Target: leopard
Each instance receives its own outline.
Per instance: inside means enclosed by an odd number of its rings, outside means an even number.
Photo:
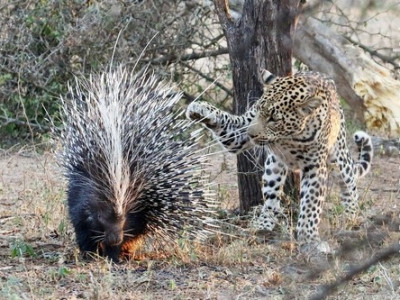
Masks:
[[[358,159],[353,159],[346,142],[346,122],[334,81],[322,73],[308,71],[286,76],[277,76],[265,69],[261,73],[263,85],[262,95],[241,115],[234,115],[218,108],[204,101],[195,101],[189,104],[186,111],[187,118],[202,125],[211,131],[215,139],[228,151],[236,154],[252,148],[263,148],[267,154],[265,159],[261,186],[264,203],[258,217],[253,220],[251,226],[258,230],[272,231],[278,221],[278,216],[282,213],[281,202],[283,194],[283,186],[289,170],[300,173],[300,206],[296,228],[297,239],[300,244],[316,244],[318,248],[322,244],[319,232],[320,217],[327,192],[328,169],[332,164],[340,174],[340,192],[341,202],[347,214],[355,216],[358,204],[357,180],[366,175],[370,170],[373,156],[372,137],[364,131],[355,131],[353,138],[358,150]],[[320,250],[329,251],[324,243]]]

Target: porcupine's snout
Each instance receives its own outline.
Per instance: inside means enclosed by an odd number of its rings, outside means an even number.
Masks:
[[[104,228],[104,237],[101,243],[99,244],[100,248],[100,252],[102,255],[107,257],[113,261],[117,263],[120,261],[120,256],[123,244],[124,239],[124,235],[123,231],[124,223],[123,221],[117,219],[107,223],[108,224],[103,224]]]
[[[122,244],[124,237],[124,231],[125,219],[120,217],[118,217],[114,220],[109,220],[108,224],[104,224],[104,241],[105,245],[110,246],[117,246]]]
[[[115,246],[120,245],[123,241],[123,234],[122,230],[118,231],[106,231],[105,236],[104,243],[107,245],[111,246]]]

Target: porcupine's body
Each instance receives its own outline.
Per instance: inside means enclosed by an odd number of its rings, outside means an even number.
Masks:
[[[193,236],[202,235],[204,226],[208,224],[210,212],[214,207],[211,195],[208,191],[208,181],[202,170],[206,158],[193,149],[199,136],[198,132],[190,135],[187,131],[190,123],[173,112],[173,107],[182,96],[175,93],[171,96],[171,89],[159,82],[152,76],[137,77],[121,68],[115,71],[92,77],[88,80],[77,81],[76,89],[70,88],[71,100],[63,100],[66,130],[62,136],[64,149],[62,159],[68,181],[68,200],[69,214],[76,233],[77,242],[82,253],[97,252],[116,261],[122,256],[131,254],[144,237],[152,235],[164,242],[173,241],[183,230]]]

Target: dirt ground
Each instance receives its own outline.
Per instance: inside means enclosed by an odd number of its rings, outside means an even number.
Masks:
[[[71,225],[68,220],[65,202],[65,183],[52,153],[46,152],[39,154],[32,149],[23,148],[18,151],[13,150],[3,151],[0,158],[0,299],[307,299],[319,291],[322,285],[328,284],[390,245],[400,241],[399,225],[400,203],[400,157],[377,156],[374,160],[372,170],[359,184],[360,195],[360,213],[357,219],[351,222],[344,220],[339,205],[338,192],[331,178],[321,230],[322,236],[336,252],[326,257],[308,257],[299,253],[290,233],[295,226],[278,228],[273,234],[255,234],[247,230],[247,220],[232,213],[238,205],[235,172],[235,156],[228,154],[216,154],[213,172],[216,182],[216,189],[228,226],[229,235],[216,234],[204,244],[182,243],[170,252],[144,251],[142,258],[117,265],[100,258],[90,261],[82,260],[77,250]],[[395,256],[388,260],[376,264],[338,288],[329,299],[400,299],[400,256]]]

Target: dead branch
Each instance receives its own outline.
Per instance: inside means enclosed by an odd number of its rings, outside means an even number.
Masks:
[[[220,48],[216,50],[198,52],[194,51],[193,52],[188,54],[184,54],[179,56],[175,54],[166,54],[162,56],[152,59],[143,59],[142,62],[147,63],[154,65],[170,64],[179,62],[180,61],[185,61],[196,60],[201,58],[210,57],[215,57],[223,54],[227,54],[229,49],[225,48]]]
[[[0,119],[4,121],[0,123],[2,126],[6,126],[9,124],[24,125],[22,126],[32,127],[42,132],[50,131],[51,129],[51,127],[44,125],[39,124],[21,120],[20,119],[10,118],[4,116],[0,116]]]
[[[359,47],[370,54],[372,56],[376,57],[382,61],[383,62],[391,64],[395,69],[400,69],[400,66],[397,62],[396,64],[396,60],[400,58],[400,55],[399,55],[392,57],[384,55],[378,52],[378,50],[372,49],[371,48],[367,46],[348,37],[346,37],[351,43]]]
[[[343,276],[339,278],[335,281],[327,285],[320,286],[320,292],[310,298],[310,300],[316,300],[325,299],[329,295],[335,292],[336,289],[341,285],[351,280],[354,276],[363,272],[367,270],[372,266],[380,262],[390,259],[396,255],[399,255],[400,247],[400,243],[395,243],[379,253],[374,257],[359,265],[356,265],[350,268],[350,270]]]
[[[225,86],[206,74],[195,68],[186,63],[181,62],[182,65],[187,68],[191,70],[196,73],[209,82],[220,88],[222,90],[226,92],[229,96],[233,97],[233,93],[232,93],[231,89],[230,89],[226,87]]]

